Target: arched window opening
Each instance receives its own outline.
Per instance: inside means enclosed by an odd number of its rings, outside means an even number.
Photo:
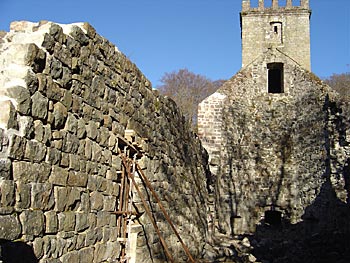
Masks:
[[[282,93],[284,92],[284,88],[283,81],[284,83],[283,72],[283,63],[269,63],[268,65],[267,63],[268,77],[268,92],[271,93]]]

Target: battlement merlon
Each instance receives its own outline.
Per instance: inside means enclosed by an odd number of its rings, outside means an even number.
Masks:
[[[276,10],[280,8],[289,9],[308,9],[309,11],[309,0],[300,0],[300,5],[296,6],[293,6],[293,1],[291,0],[287,0],[286,5],[287,6],[280,6],[279,4],[279,0],[272,0],[272,6],[270,7],[265,7],[265,5],[264,0],[258,0],[258,7],[251,7],[251,5],[250,0],[242,0],[242,12],[255,11],[262,11],[266,9],[271,9]]]

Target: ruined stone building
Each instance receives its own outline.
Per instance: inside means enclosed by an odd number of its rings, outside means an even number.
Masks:
[[[266,6],[263,0],[259,0],[257,7],[252,7],[249,0],[243,0],[241,13],[242,59],[242,68],[217,91],[200,103],[198,117],[199,135],[204,146],[208,150],[211,171],[215,176],[215,211],[213,216],[217,226],[217,233],[231,237],[241,234],[253,234],[263,225],[279,225],[285,222],[296,226],[309,223],[315,228],[312,234],[323,233],[321,229],[348,229],[348,209],[337,211],[335,204],[347,206],[349,191],[349,131],[347,108],[340,103],[338,95],[311,72],[310,59],[310,21],[311,13],[308,0],[302,0],[297,4],[291,0],[287,0],[285,6],[280,6],[278,0],[272,0],[272,6]],[[308,260],[299,262],[312,262]]]
[[[334,92],[310,71],[310,17],[309,0],[301,0],[298,6],[290,0],[282,7],[274,0],[271,7],[266,7],[263,0],[255,7],[250,7],[250,0],[243,0],[241,16],[242,40],[242,69],[213,94],[201,103],[199,109],[199,137],[194,133],[173,101],[160,95],[135,65],[112,44],[87,23],[65,25],[44,21],[36,23],[22,21],[11,23],[10,32],[0,32],[0,262],[80,263],[119,262],[137,263],[226,262],[349,262],[342,259],[350,259],[349,250],[350,215],[348,205],[350,185],[349,108]],[[275,229],[276,246],[270,242],[269,229]],[[315,254],[326,261],[310,260]]]

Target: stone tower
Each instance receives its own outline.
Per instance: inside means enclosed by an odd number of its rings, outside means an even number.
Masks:
[[[293,6],[292,0],[287,0],[286,6],[279,6],[278,0],[272,0],[272,7],[265,7],[264,0],[259,0],[259,7],[251,7],[250,0],[243,0],[242,4],[241,21],[242,51],[242,67],[246,66],[267,50],[272,48],[276,48],[294,60],[302,67],[308,70],[311,70],[310,61],[310,18],[311,12],[309,8],[309,0],[300,0],[300,6]]]

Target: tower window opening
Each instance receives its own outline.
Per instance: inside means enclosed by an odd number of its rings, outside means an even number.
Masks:
[[[277,34],[278,32],[278,26],[274,26],[274,33]]]
[[[269,63],[268,65],[267,63],[268,77],[268,93],[282,93],[284,92],[284,88],[283,81],[284,83],[283,72],[283,63]]]
[[[282,213],[280,211],[270,210],[269,211],[265,211],[265,223],[269,224],[273,226],[277,226],[281,225],[282,221]]]

